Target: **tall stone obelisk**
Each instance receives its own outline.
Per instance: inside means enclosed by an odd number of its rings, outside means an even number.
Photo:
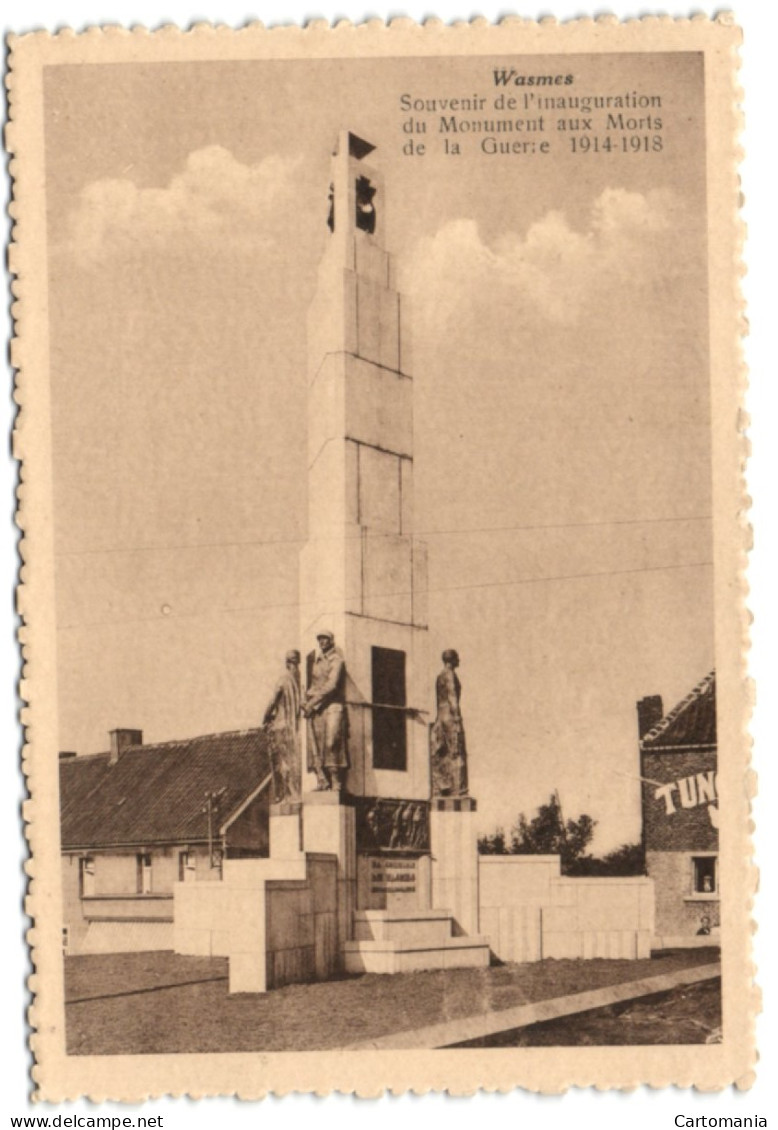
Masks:
[[[316,792],[314,776],[304,773],[304,830],[306,850],[336,850],[343,863],[343,882],[356,884],[357,860],[360,815],[379,799],[385,808],[370,810],[384,819],[391,810],[406,844],[419,846],[414,895],[429,906],[429,818],[427,570],[426,548],[413,537],[413,390],[406,305],[395,287],[393,260],[385,248],[386,202],[382,173],[367,160],[375,147],[348,131],[341,132],[332,158],[328,239],[309,316],[308,457],[308,541],[301,555],[300,589],[302,653],[315,648],[317,630],[330,630],[345,658],[348,762],[344,794]],[[356,906],[356,886],[348,900]]]

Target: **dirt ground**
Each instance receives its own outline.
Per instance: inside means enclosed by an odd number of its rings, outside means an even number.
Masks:
[[[721,980],[716,979],[677,988],[669,992],[618,1004],[561,1019],[501,1033],[495,1036],[457,1045],[461,1047],[516,1047],[569,1046],[710,1044],[721,1042]]]
[[[670,952],[639,961],[589,960],[549,960],[532,964],[387,975],[362,975],[328,982],[290,986],[264,994],[228,996],[226,959],[184,957],[168,952],[73,956],[65,959],[67,1045],[69,1054],[132,1054],[304,1050],[335,1048],[389,1033],[483,1013],[719,961],[719,950],[713,948]],[[560,1043],[590,1042],[583,1031],[580,1040],[556,1040]],[[615,1026],[626,1024],[622,1016],[613,1015]],[[663,1042],[656,1039],[635,1040],[635,1044]]]

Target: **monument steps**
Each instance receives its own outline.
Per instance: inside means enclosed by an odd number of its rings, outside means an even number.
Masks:
[[[444,945],[453,932],[452,910],[444,909],[394,909],[392,910],[378,910],[356,911],[354,915],[354,934],[357,941],[393,942],[414,944],[426,943]]]
[[[393,973],[465,967],[488,967],[490,959],[489,940],[482,936],[453,936],[454,920],[450,910],[429,909],[400,911],[359,911],[354,914],[355,940],[346,942],[343,947],[344,968],[347,973]]]

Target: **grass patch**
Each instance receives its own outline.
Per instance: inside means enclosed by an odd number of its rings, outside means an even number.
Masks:
[[[499,1033],[457,1045],[470,1048],[577,1046],[672,1045],[721,1043],[721,979],[717,978],[706,982],[678,987],[666,992],[558,1019]]]
[[[226,959],[185,957],[168,952],[70,956],[65,959],[67,1053],[97,1055],[315,1050],[339,1047],[386,1034],[506,1008],[717,961],[717,948],[669,952],[644,961],[552,960],[529,964],[387,975],[363,975],[312,984],[289,986],[266,994],[229,996]]]

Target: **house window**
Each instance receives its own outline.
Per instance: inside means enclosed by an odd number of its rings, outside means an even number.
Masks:
[[[152,858],[151,853],[144,852],[137,855],[137,892],[141,894],[149,894],[152,890]]]
[[[178,857],[179,861],[178,876],[181,882],[193,881],[196,877],[196,861],[194,853],[187,851],[180,851]]]
[[[702,895],[714,895],[718,893],[717,870],[717,856],[701,856],[692,858],[693,870],[693,894],[697,896]]]
[[[88,856],[80,858],[80,871],[79,876],[80,894],[82,898],[95,896],[95,861],[94,857]]]
[[[407,766],[405,651],[378,647],[372,649],[372,696],[373,764],[376,769],[405,771]]]
[[[69,928],[67,925],[62,927],[62,948],[64,954],[68,954],[69,950]]]

